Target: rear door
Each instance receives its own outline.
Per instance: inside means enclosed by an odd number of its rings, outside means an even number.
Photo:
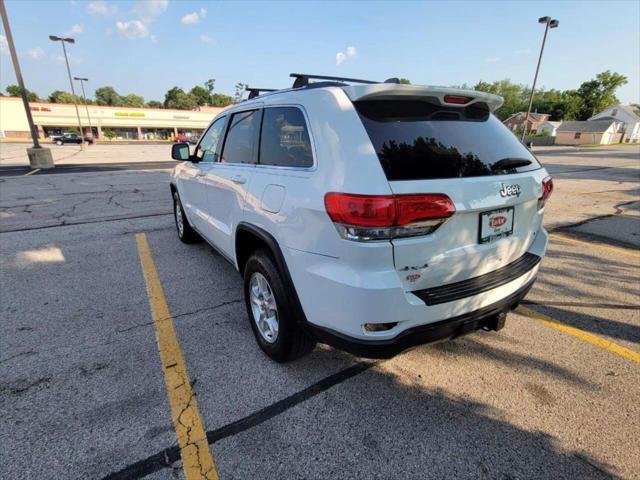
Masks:
[[[227,257],[232,258],[234,254],[233,243],[234,233],[237,225],[241,218],[248,189],[254,172],[258,154],[258,141],[262,110],[253,108],[249,110],[234,113],[230,115],[220,156],[206,176],[207,187],[207,201],[209,208],[209,228],[214,243]]]
[[[538,207],[542,180],[546,174],[536,159],[498,119],[491,114],[486,103],[477,102],[465,107],[443,105],[438,98],[426,98],[418,100],[380,100],[356,102],[356,107],[374,147],[394,194],[439,193],[449,195],[457,211],[431,234],[419,237],[392,239],[395,267],[408,291],[456,282],[487,273],[515,261],[526,252],[540,226],[541,216]]]

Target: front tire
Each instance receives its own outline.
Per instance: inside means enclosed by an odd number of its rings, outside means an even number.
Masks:
[[[265,249],[261,249],[254,252],[246,263],[244,270],[244,292],[246,308],[254,335],[260,347],[267,356],[278,362],[292,361],[305,355],[312,351],[315,345],[315,341],[309,338],[300,328],[295,317],[291,294],[285,285],[269,251]]]
[[[183,242],[188,244],[198,242],[200,238],[196,231],[191,226],[187,218],[178,193],[176,190],[173,194],[173,201],[174,219],[179,239]]]

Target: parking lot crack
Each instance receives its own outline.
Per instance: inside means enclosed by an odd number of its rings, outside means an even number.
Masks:
[[[244,300],[240,299],[236,299],[234,300],[226,301],[216,305],[208,307],[204,307],[200,309],[192,310],[194,311],[185,312],[173,315],[172,317],[175,321],[176,318],[197,314],[202,312],[215,310],[222,307],[233,304],[240,303]]]
[[[240,299],[236,299],[234,300],[226,301],[219,304],[190,311],[177,314],[170,317],[173,319],[197,314],[202,312],[215,310],[231,304],[241,303],[243,301]],[[155,321],[149,321],[138,324],[133,325],[122,329],[118,329],[116,333],[125,333],[136,329],[154,325]],[[157,321],[164,321],[169,319],[165,318],[164,319],[160,319]]]
[[[26,352],[21,352],[1,360],[0,359],[0,364],[4,363],[9,361],[23,356],[28,356],[35,355],[38,353],[34,351],[24,351]]]
[[[45,384],[45,385],[49,383],[52,377],[42,377],[32,382],[24,384],[19,386],[6,388],[7,387],[0,387],[0,391],[5,390],[5,389],[14,394],[20,394],[25,392],[31,389],[39,386]]]
[[[215,430],[206,431],[206,444],[211,445],[225,438],[233,436],[255,427],[316,396],[339,384],[356,376],[381,363],[377,361],[372,362],[359,362],[322,379],[306,388],[268,406],[249,415]],[[179,448],[174,445],[147,458],[134,463],[118,471],[105,476],[102,480],[128,479],[140,478],[171,466],[170,460],[179,458]]]

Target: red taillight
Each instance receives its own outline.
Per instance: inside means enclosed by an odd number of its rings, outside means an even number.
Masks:
[[[543,208],[547,200],[550,196],[553,190],[553,183],[552,178],[549,176],[542,181],[542,193],[538,201],[538,210]]]
[[[397,212],[397,217],[395,225],[401,226],[424,220],[445,219],[449,217],[455,213],[455,208],[452,201],[447,195],[441,194],[420,194],[418,195],[399,195],[395,196]]]
[[[551,194],[553,190],[553,182],[552,178],[549,176],[542,181],[542,195],[539,200],[545,201],[548,199]]]
[[[339,230],[344,238],[360,240],[378,239],[426,234],[434,230],[447,218],[455,213],[455,208],[450,198],[443,194],[378,195],[364,195],[337,193],[332,192],[325,195],[325,205],[327,212],[334,223],[340,226]]]
[[[445,103],[454,104],[464,104],[468,103],[471,99],[470,98],[461,96],[445,95],[444,97],[444,101]]]
[[[328,193],[325,197],[325,207],[331,219],[336,223],[361,226],[374,227],[384,227],[391,226],[396,216],[396,206],[392,196],[376,195],[362,195],[335,193]]]

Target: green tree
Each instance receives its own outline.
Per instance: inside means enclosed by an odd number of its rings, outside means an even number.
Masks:
[[[577,92],[582,101],[582,107],[579,113],[579,119],[585,120],[598,113],[608,107],[620,103],[615,95],[615,91],[621,86],[629,82],[627,77],[621,74],[607,70],[596,75],[595,79],[582,83]]]
[[[174,107],[170,107],[170,103],[175,103],[177,98],[178,94],[184,94],[184,90],[176,86],[174,86],[174,87],[168,90],[165,95],[164,106],[166,108],[172,108]]]
[[[104,137],[108,139],[109,140],[111,140],[117,136],[117,135],[114,130],[113,130],[109,128],[105,128],[102,132]]]
[[[144,107],[145,103],[143,97],[138,95],[133,94],[129,94],[122,98],[122,106],[129,107]]]
[[[400,84],[411,84],[410,80],[406,78],[400,78],[399,81]]]
[[[181,88],[177,87],[173,87],[166,93],[165,98],[164,104],[165,108],[168,108],[184,110],[191,110],[195,109],[198,105],[194,96],[185,93]]]
[[[6,91],[10,97],[21,97],[21,88],[17,85],[9,85],[6,87]],[[38,95],[34,92],[27,90],[27,97],[29,102],[35,102],[39,101]]]
[[[203,87],[199,86],[195,86],[190,90],[189,94],[194,97],[198,105],[207,105],[211,103],[211,96],[208,90]]]
[[[63,103],[68,104],[76,102],[77,103],[81,103],[81,99],[76,96],[75,98],[71,93],[63,91],[57,90],[49,94],[48,100],[53,103]]]
[[[522,85],[512,83],[508,78],[490,83],[482,81],[478,82],[473,88],[475,90],[495,94],[503,97],[504,101],[503,105],[496,111],[496,115],[503,120],[520,111],[526,111],[527,105],[527,96],[528,88]]]
[[[99,105],[110,106],[123,106],[123,100],[121,96],[116,92],[114,88],[109,86],[98,88],[95,92],[96,103]]]
[[[248,85],[249,84],[241,83],[237,83],[235,87],[235,90],[234,103],[239,103],[242,99],[243,93]]]
[[[146,107],[151,108],[163,108],[163,103],[159,101],[153,100],[146,102]]]
[[[213,93],[213,92],[215,85],[215,79],[212,78],[207,80],[204,83],[204,85],[209,93],[210,97]]]
[[[233,97],[223,94],[216,93],[212,95],[212,98],[211,105],[217,107],[224,107],[229,105],[233,105],[234,101]]]

